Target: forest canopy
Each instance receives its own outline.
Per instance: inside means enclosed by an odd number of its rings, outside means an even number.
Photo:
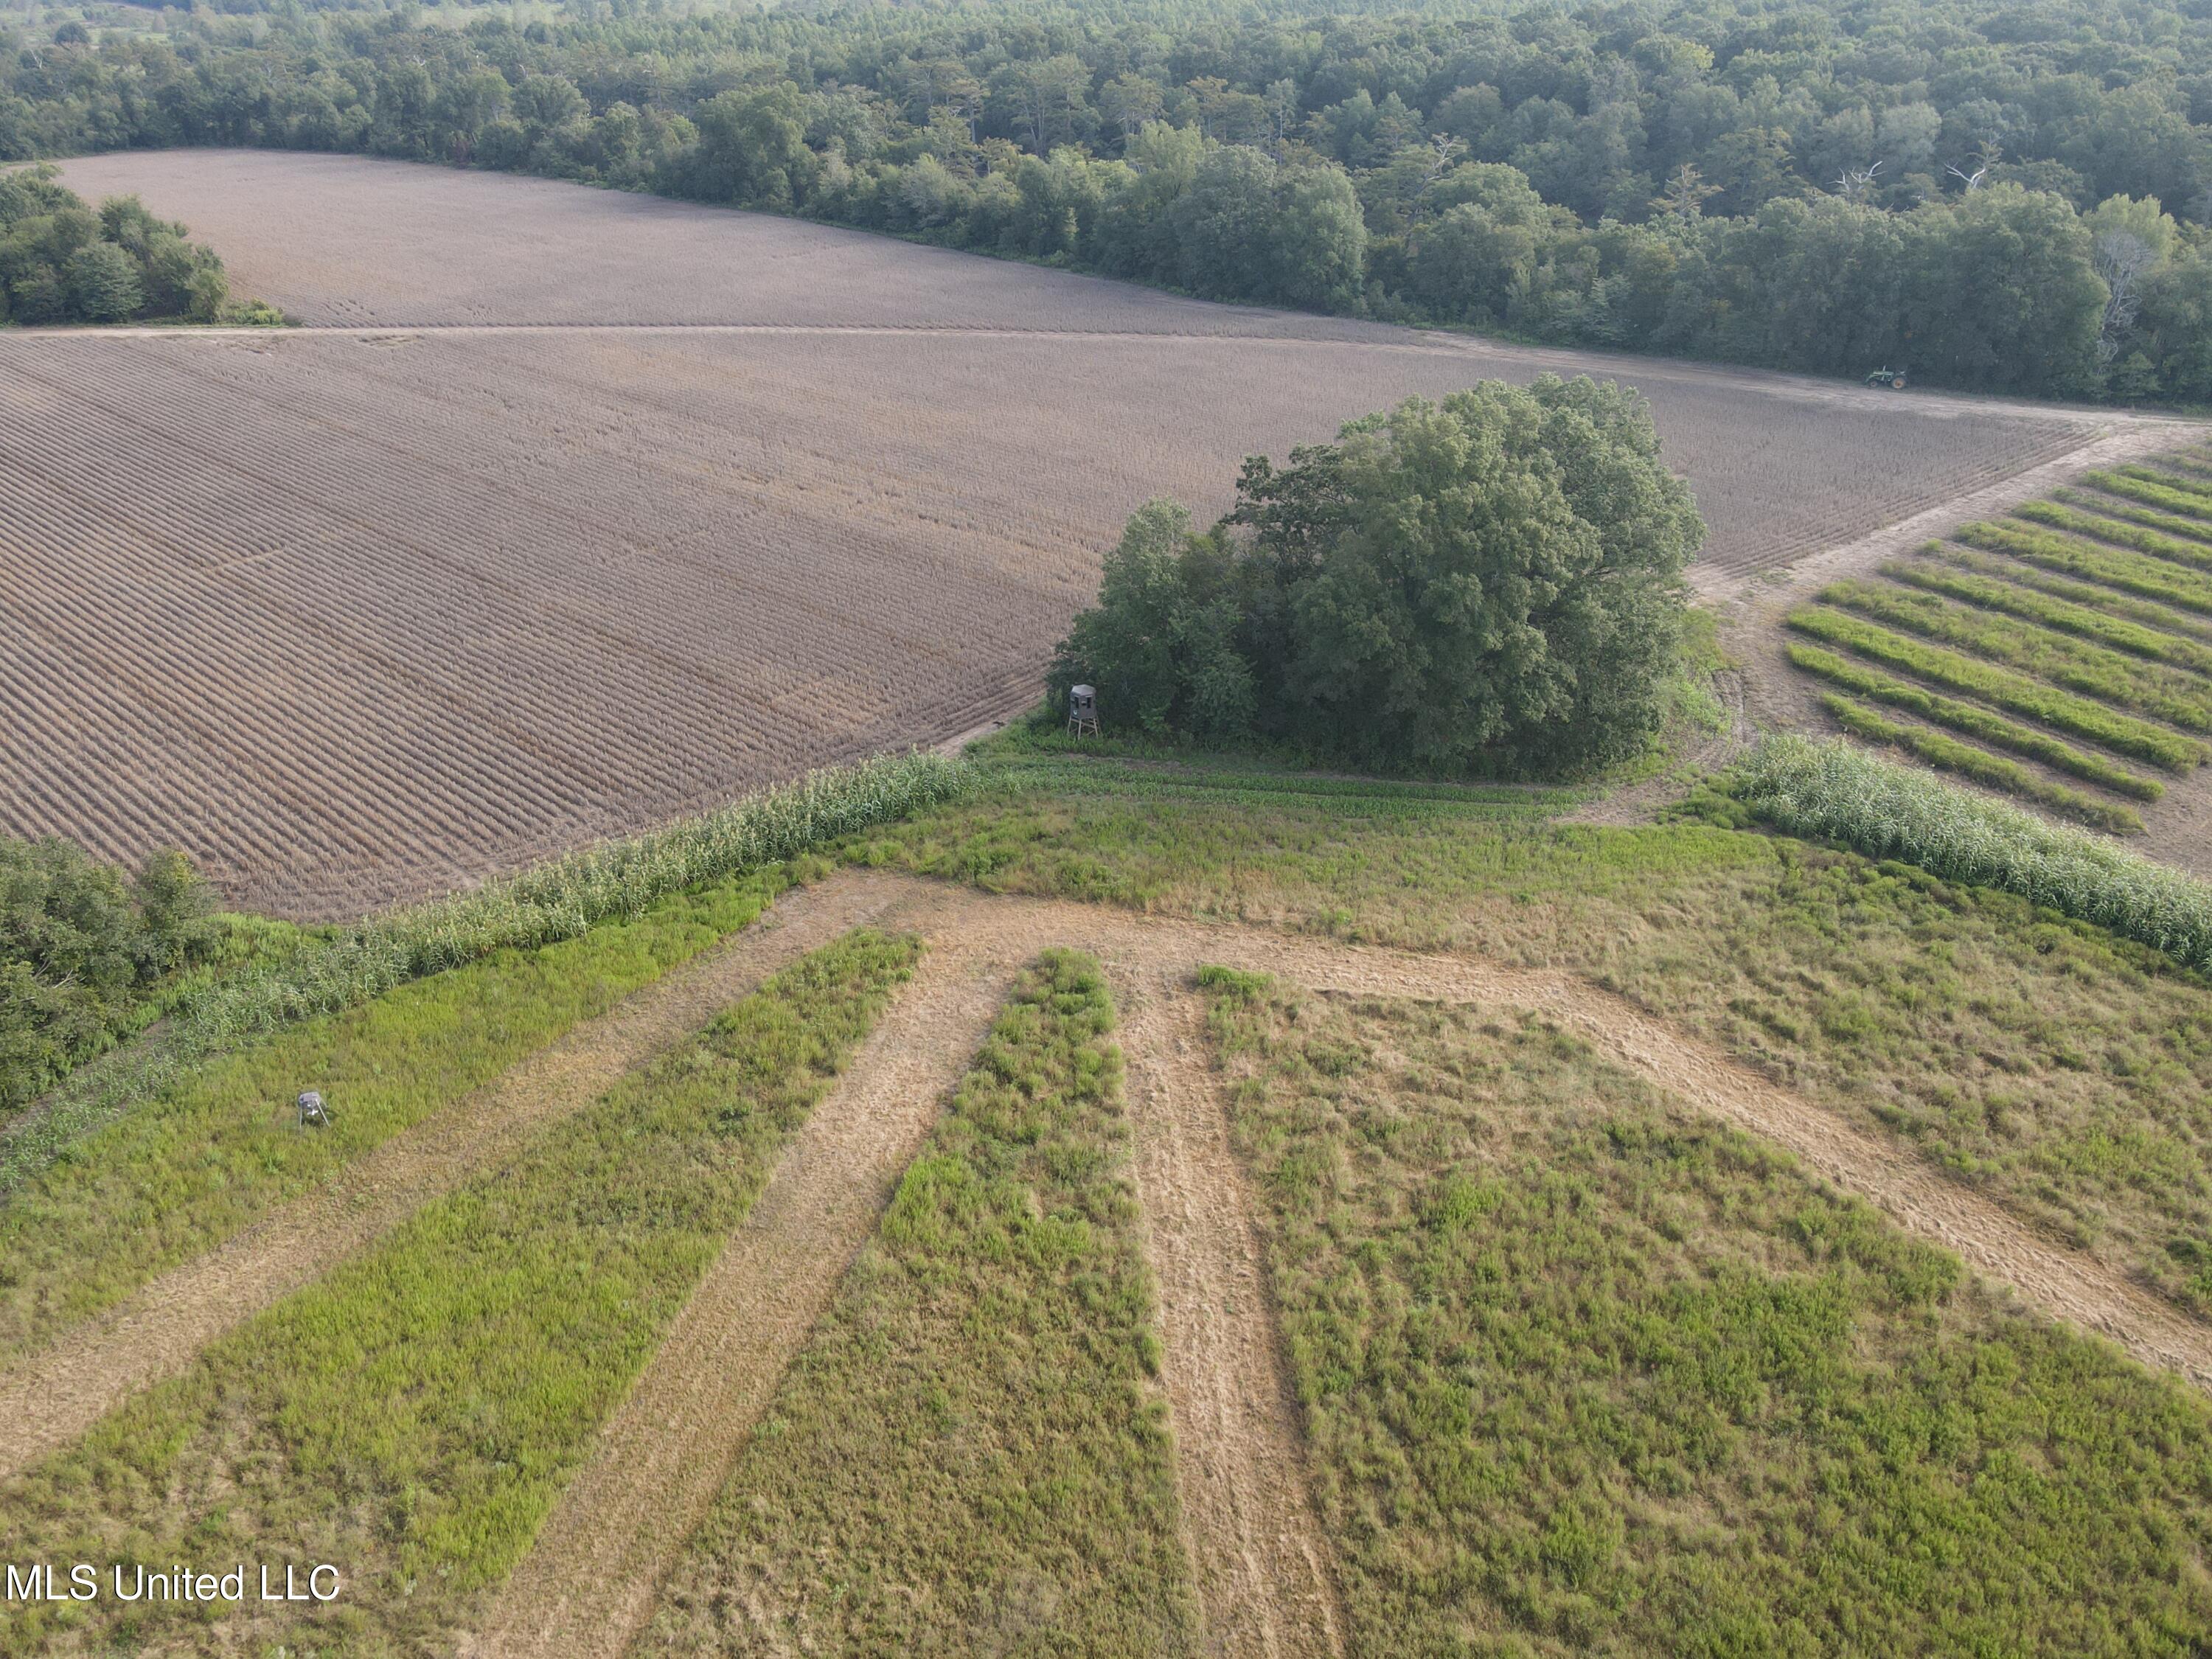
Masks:
[[[1664,466],[1647,406],[1618,385],[1544,376],[1526,390],[1489,380],[1435,404],[1417,398],[1346,426],[1336,444],[1297,448],[1281,470],[1260,457],[1246,462],[1235,511],[1202,534],[1176,502],[1153,501],[1134,515],[1104,565],[1098,606],[1078,617],[1053,665],[1052,692],[1063,706],[1071,684],[1095,685],[1105,720],[1116,727],[1231,746],[1263,741],[1360,768],[1460,775],[1565,775],[1633,756],[1658,728],[1668,681],[1676,668],[1686,595],[1681,574],[1705,533],[1687,486]]]
[[[679,15],[658,4],[586,1],[520,27],[501,9],[450,26],[418,13],[222,0],[222,11],[163,12],[161,29],[0,34],[0,159],[137,145],[242,143],[349,151],[512,169],[775,210],[1158,283],[1200,294],[1851,376],[1888,365],[1956,387],[2074,398],[2212,403],[2212,14],[2175,0],[1841,3],[1686,0],[1675,4],[1295,8],[1186,0],[743,9]]]

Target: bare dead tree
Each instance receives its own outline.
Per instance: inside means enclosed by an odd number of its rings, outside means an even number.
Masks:
[[[1857,202],[1868,199],[1879,182],[1878,176],[1883,163],[1877,161],[1864,169],[1846,168],[1840,173],[1834,187],[1837,194],[1847,201]]]
[[[2130,232],[2117,229],[2099,234],[2093,244],[2093,266],[2109,289],[2096,348],[2100,365],[2109,365],[2118,356],[2140,309],[2142,280],[2155,262],[2156,255],[2147,241]]]
[[[1978,166],[1971,174],[1954,166],[1947,166],[1945,173],[1961,180],[1964,192],[1972,193],[1982,186],[1990,170],[1987,165]]]

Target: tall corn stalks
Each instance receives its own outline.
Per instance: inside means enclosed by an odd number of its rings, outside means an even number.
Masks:
[[[1794,835],[1838,842],[1872,856],[1910,862],[1945,878],[1997,887],[2156,948],[2192,969],[2212,969],[2212,885],[2130,853],[2087,832],[2052,825],[2029,812],[1955,788],[1919,769],[1886,761],[1842,741],[1820,743],[1784,734],[1767,738],[1744,767],[1743,799],[1757,816]]]

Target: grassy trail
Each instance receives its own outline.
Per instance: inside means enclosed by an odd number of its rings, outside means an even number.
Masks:
[[[752,993],[772,973],[878,915],[892,896],[881,884],[845,883],[786,895],[765,921],[673,972],[526,1060],[489,1085],[346,1164],[326,1182],[208,1253],[155,1279],[125,1301],[0,1372],[0,1480],[79,1436],[131,1394],[184,1370],[198,1352],[231,1328],[332,1270],[434,1199],[516,1155],[533,1135],[589,1106],[623,1076],[705,1025],[718,1010]]]

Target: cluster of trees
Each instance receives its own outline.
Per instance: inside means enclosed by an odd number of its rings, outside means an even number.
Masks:
[[[0,1110],[26,1103],[82,1058],[106,1046],[140,1019],[150,989],[209,951],[215,939],[207,890],[180,853],[157,854],[131,873],[98,863],[75,844],[53,837],[29,842],[0,836]]]
[[[246,143],[340,149],[512,168],[788,212],[1162,282],[1210,295],[1501,327],[1529,336],[1856,374],[1885,360],[1957,386],[2082,397],[2212,398],[2212,19],[2194,0],[2050,0],[2032,8],[1961,0],[1912,7],[1720,0],[1498,11],[1472,0],[1423,0],[1387,16],[1355,0],[1316,15],[1238,0],[783,7],[675,16],[656,2],[580,0],[557,24],[488,15],[457,28],[428,25],[410,9],[303,11],[289,1],[250,20],[170,12],[167,31],[71,42],[0,36],[0,158],[137,144]]]
[[[0,173],[0,324],[112,323],[153,316],[210,323],[222,314],[228,296],[222,261],[210,248],[187,241],[185,226],[155,219],[135,197],[108,198],[94,214],[82,199],[57,182],[51,167],[39,167]]]
[[[1176,503],[1156,501],[1135,514],[1104,567],[1098,606],[1079,616],[1056,655],[1050,685],[1061,708],[1072,684],[1097,686],[1106,720],[1119,726],[1230,746],[1261,741],[1360,768],[1457,775],[1560,775],[1584,772],[1638,753],[1657,728],[1679,655],[1686,598],[1682,573],[1705,532],[1687,487],[1661,462],[1656,434],[1643,400],[1613,384],[1544,377],[1525,390],[1487,381],[1434,405],[1418,398],[1346,427],[1337,444],[1297,449],[1279,471],[1261,457],[1246,462],[1235,511],[1202,534]]]

